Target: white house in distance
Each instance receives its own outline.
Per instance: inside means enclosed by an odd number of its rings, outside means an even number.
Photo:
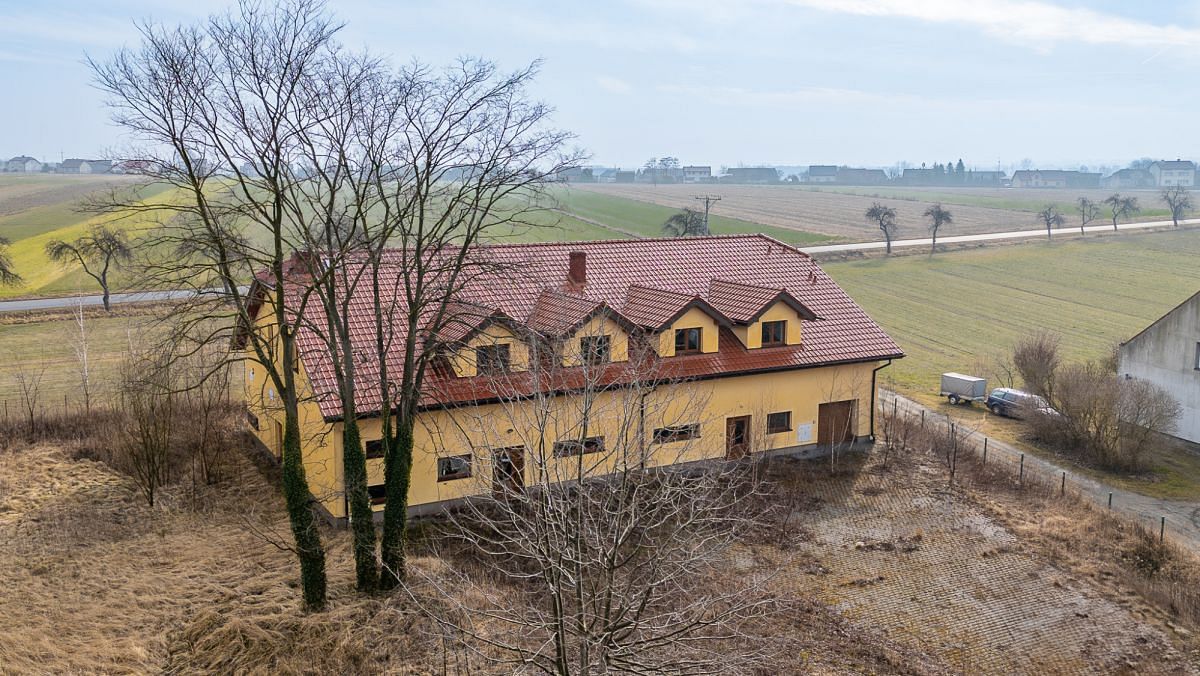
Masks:
[[[687,165],[682,167],[684,182],[689,183],[697,183],[710,181],[712,177],[712,170],[710,165]]]
[[[1194,443],[1200,443],[1200,292],[1170,311],[1129,340],[1121,344],[1119,350],[1119,373],[1125,377],[1140,378],[1154,383],[1170,392],[1183,407],[1175,436]]]
[[[34,173],[42,171],[43,164],[35,158],[28,156],[19,156],[11,158],[7,163],[5,167],[8,172],[25,173]]]
[[[1158,161],[1151,164],[1148,169],[1155,181],[1157,187],[1170,187],[1174,186],[1193,187],[1195,183],[1196,168],[1193,162],[1178,159],[1174,161]]]

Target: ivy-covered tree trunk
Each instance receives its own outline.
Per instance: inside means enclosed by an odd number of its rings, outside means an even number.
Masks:
[[[415,419],[409,412],[400,412],[396,417],[395,434],[388,450],[385,479],[387,500],[385,506],[381,550],[382,566],[380,586],[385,589],[395,588],[405,576],[405,560],[408,495],[410,486],[414,439],[413,434]]]
[[[343,424],[343,456],[344,478],[353,536],[357,590],[368,593],[374,591],[378,585],[379,575],[375,548],[376,542],[373,514],[369,497],[365,464],[365,455],[359,426],[351,408]]]
[[[301,570],[301,581],[305,609],[311,611],[323,610],[326,603],[326,581],[325,556],[313,510],[303,462],[298,410],[294,394],[288,393],[285,397],[285,418],[282,457],[282,479],[284,495]]]

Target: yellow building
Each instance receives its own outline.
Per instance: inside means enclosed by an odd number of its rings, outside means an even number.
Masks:
[[[435,351],[417,424],[409,505],[413,513],[430,512],[465,497],[612,471],[624,462],[648,466],[738,457],[765,452],[815,453],[873,436],[876,371],[904,354],[896,345],[804,252],[762,235],[492,246],[480,252],[497,272],[474,279],[449,308],[453,318],[424,348]],[[302,384],[301,423],[305,464],[313,495],[331,518],[346,518],[341,448],[341,411],[335,379],[319,341],[302,335],[298,376]],[[244,375],[247,402],[258,439],[278,455],[283,424],[277,397],[260,365],[248,361]],[[378,386],[366,379],[357,408],[368,455],[368,482],[377,511],[383,506],[383,460],[372,453],[380,436]],[[362,348],[373,353],[374,329],[363,320]],[[403,355],[387,356],[398,367]]]

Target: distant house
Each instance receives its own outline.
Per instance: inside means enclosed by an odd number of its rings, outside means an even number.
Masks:
[[[614,181],[616,183],[634,183],[637,175],[635,171],[629,170],[618,170],[615,172]]]
[[[602,168],[594,175],[596,183],[612,183],[616,182],[616,178],[618,171],[617,169],[609,168]]]
[[[75,158],[71,158],[63,161],[59,166],[58,173],[85,174],[90,174],[109,173],[112,168],[112,162],[108,160],[92,160]]]
[[[1127,168],[1116,171],[1109,176],[1102,179],[1101,183],[1103,188],[1124,189],[1151,188],[1155,186],[1155,178],[1148,170]]]
[[[1183,408],[1176,433],[1176,437],[1200,444],[1200,293],[1197,293],[1170,311],[1119,347],[1119,373],[1128,378],[1137,378],[1149,381],[1167,390]]]
[[[838,181],[838,167],[833,165],[809,165],[806,182],[809,183],[833,183]]]
[[[700,183],[710,181],[712,177],[712,168],[708,165],[688,165],[682,167],[683,175],[683,179],[685,183]]]
[[[555,173],[555,180],[561,182],[589,183],[594,182],[594,176],[592,168],[588,167],[569,167]]]
[[[10,159],[6,164],[6,171],[10,172],[27,173],[36,173],[42,171],[43,164],[35,158],[28,156],[18,156]]]
[[[855,185],[882,185],[888,183],[888,178],[886,172],[880,169],[870,169],[843,167],[838,167],[836,173],[836,182],[840,184]],[[810,173],[812,169],[810,166]]]
[[[1013,173],[1011,184],[1013,188],[1099,188],[1101,174],[1064,170],[1019,170]]]
[[[763,184],[772,183],[777,183],[779,180],[779,175],[777,169],[770,167],[736,167],[727,169],[727,174],[721,178],[722,182],[733,183]]]
[[[1003,186],[1008,177],[1004,171],[984,171],[968,170],[965,174],[962,181],[964,185],[978,186],[999,187]]]
[[[1183,186],[1192,188],[1195,184],[1196,167],[1192,161],[1177,160],[1173,161],[1158,161],[1151,164],[1148,170],[1153,177],[1155,186],[1160,187]]]

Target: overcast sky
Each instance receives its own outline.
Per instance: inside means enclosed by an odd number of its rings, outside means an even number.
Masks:
[[[1140,156],[1200,158],[1200,88],[1195,86],[1200,58],[1200,0],[1092,0],[781,0],[399,1],[333,0],[329,7],[347,24],[341,40],[406,61],[413,58],[439,65],[461,55],[485,56],[513,69],[539,57],[545,62],[534,93],[557,108],[556,124],[572,131],[598,164],[635,166],[652,156],[675,155],[685,162],[718,165],[835,163],[889,166],[901,160],[916,164],[962,159],[970,166],[989,168],[1030,158],[1042,166],[1123,162]],[[85,53],[99,58],[136,39],[132,21],[147,18],[168,23],[197,21],[227,4],[210,0],[0,0],[0,157],[24,153],[51,160],[64,156],[96,156],[120,141],[83,62]]]

